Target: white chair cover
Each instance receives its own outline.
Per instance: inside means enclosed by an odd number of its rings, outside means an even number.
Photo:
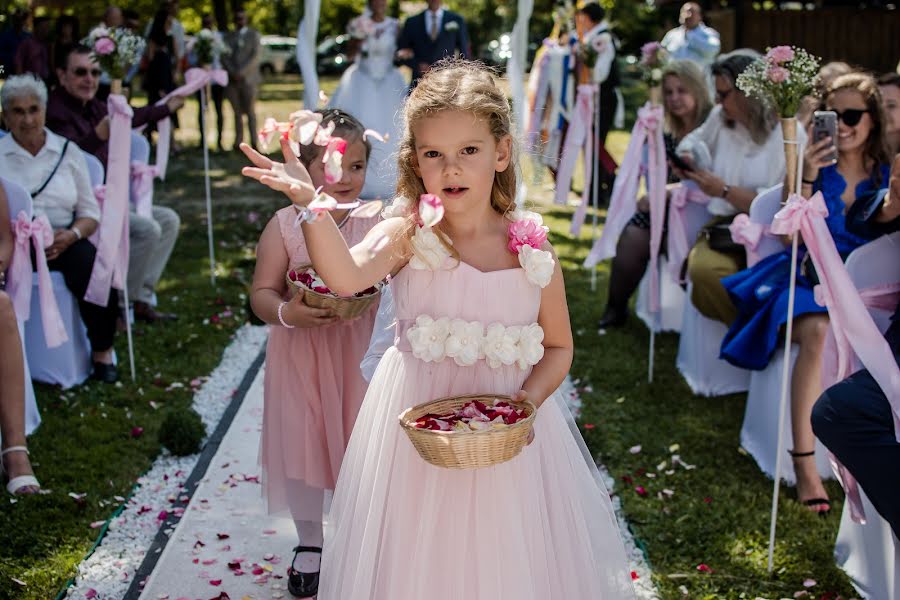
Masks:
[[[104,167],[99,158],[83,150],[83,154],[87,163],[91,181],[91,185],[94,186],[102,185],[104,183],[105,173]]]
[[[679,283],[671,276],[667,257],[661,256],[659,269],[661,282],[660,287],[660,305],[661,311],[659,327],[655,330],[681,332],[686,295],[684,290]],[[687,239],[693,240],[710,217],[705,205],[689,202],[685,208],[685,220]],[[636,315],[651,329],[655,327],[655,320],[648,307],[649,297],[649,281],[650,273],[649,268],[640,283],[636,305]]]
[[[150,144],[146,137],[138,133],[133,131],[131,135],[131,139],[130,162],[138,162],[146,165],[150,165],[151,148]],[[132,211],[137,203],[137,197],[134,177],[132,176],[129,195]],[[151,206],[153,195],[153,177],[149,187],[149,195]]]
[[[767,226],[771,224],[775,215],[782,207],[782,192],[783,184],[779,184],[762,192],[753,200],[749,212],[749,217],[752,222]],[[757,247],[756,251],[760,259],[780,251],[784,249],[784,245],[778,237],[767,232],[762,237]]]
[[[727,327],[723,323],[706,318],[694,306],[690,301],[685,301],[677,361],[677,367],[695,395],[706,396],[718,396],[747,391],[750,380],[750,372],[736,367],[719,358],[721,343],[727,331]],[[690,297],[691,284],[688,283],[687,299]]]
[[[835,547],[835,557],[838,564],[848,574],[854,586],[864,598],[900,599],[900,544],[887,523],[872,506],[862,489],[861,494],[867,521],[864,526],[853,521],[850,514],[849,503],[845,503]],[[846,263],[848,273],[858,289],[872,288],[885,283],[900,281],[900,261],[896,260],[897,250],[900,245],[900,233],[895,233],[890,236],[884,236],[859,248],[851,254]],[[890,314],[883,310],[869,309],[880,330],[884,331],[889,325]]]
[[[90,348],[85,328],[81,319],[77,300],[68,289],[61,273],[53,271],[50,276],[59,310],[70,340],[60,346],[51,349],[47,347],[41,318],[40,299],[37,273],[33,276],[30,317],[24,324],[24,340],[26,356],[32,379],[51,384],[59,384],[65,389],[79,384],[88,378],[91,371]],[[27,213],[31,215],[31,198],[22,187],[3,180],[11,206],[15,197],[16,206],[21,206],[27,201]]]
[[[0,177],[0,182],[3,186],[6,193],[10,218],[14,218],[20,211],[24,211],[28,216],[32,217],[32,199],[26,190],[20,186]],[[27,360],[24,360],[25,414],[25,432],[28,436],[40,425],[41,419],[37,405]],[[25,354],[24,320],[17,317],[19,336],[22,346],[23,358]]]
[[[840,525],[836,541],[834,554],[837,563],[849,576],[853,585],[863,598],[874,600],[900,600],[900,542],[893,534],[889,525],[877,512],[863,491],[859,490],[868,522],[864,526],[853,522],[850,513],[849,503],[844,504]]]

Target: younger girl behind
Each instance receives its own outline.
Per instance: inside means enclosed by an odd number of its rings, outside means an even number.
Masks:
[[[291,205],[279,210],[267,225],[259,241],[251,297],[252,308],[258,317],[272,325],[267,347],[264,387],[264,413],[260,460],[263,468],[263,490],[270,514],[289,509],[298,531],[299,543],[289,575],[290,593],[300,597],[313,597],[317,587],[321,548],[324,490],[333,490],[349,438],[367,387],[358,367],[369,343],[376,311],[374,306],[360,318],[348,321],[339,320],[330,310],[307,307],[299,293],[290,300],[284,275],[292,268],[311,262],[302,231],[295,223],[298,211]],[[322,154],[325,148],[315,145],[301,146],[300,160],[306,166],[313,185],[342,203],[355,202],[363,186],[370,146],[364,139],[364,128],[356,119],[341,110],[318,111],[323,115],[322,126],[335,125],[334,134],[348,141],[342,164],[342,178],[334,184],[326,184]],[[334,211],[330,215],[347,244],[358,244],[379,219],[364,207],[351,211]]]

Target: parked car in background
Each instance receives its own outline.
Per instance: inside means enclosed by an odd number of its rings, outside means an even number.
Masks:
[[[325,37],[316,48],[316,67],[318,75],[340,75],[352,62],[347,55],[349,36],[343,33],[343,35]],[[300,73],[295,53],[289,58],[285,68],[289,73]]]
[[[260,72],[265,76],[290,72],[289,64],[291,60],[296,66],[296,38],[283,36],[267,35],[261,36],[260,65]]]

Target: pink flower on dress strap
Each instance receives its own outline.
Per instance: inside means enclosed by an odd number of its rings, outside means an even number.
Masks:
[[[508,227],[508,248],[511,253],[518,254],[521,247],[526,245],[539,250],[547,240],[547,228],[532,220],[528,219],[523,219],[510,223]]]
[[[327,146],[323,158],[325,179],[328,184],[338,183],[343,177],[342,165],[342,161],[347,145],[347,141],[339,137],[332,137]]]
[[[444,215],[444,208],[441,199],[437,196],[433,194],[422,194],[419,199],[418,212],[422,226],[428,228],[432,227],[441,221]]]

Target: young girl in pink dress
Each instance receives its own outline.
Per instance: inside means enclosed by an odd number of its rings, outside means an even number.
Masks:
[[[352,321],[339,320],[330,310],[307,307],[299,294],[289,301],[285,275],[292,267],[311,262],[300,226],[295,226],[297,211],[292,205],[279,210],[265,228],[258,245],[251,300],[254,313],[272,326],[267,347],[264,387],[264,415],[260,457],[263,469],[263,490],[271,514],[288,508],[297,527],[299,543],[289,575],[290,591],[300,597],[314,596],[317,585],[322,538],[323,491],[334,489],[342,459],[367,386],[358,366],[368,346],[377,307]],[[323,127],[336,126],[333,134],[347,140],[340,180],[327,184],[322,157],[325,148],[314,144],[300,147],[301,158],[314,184],[342,204],[356,201],[364,182],[369,148],[361,124],[349,114],[334,109],[321,112]],[[335,211],[330,214],[339,236],[352,245],[360,242],[377,221],[377,208],[373,218],[370,205],[351,211]]]
[[[538,215],[515,209],[518,167],[508,101],[488,71],[474,63],[449,60],[428,73],[411,93],[405,110],[405,133],[400,143],[398,191],[407,214],[386,219],[350,249],[331,219],[313,218],[302,226],[315,267],[330,287],[344,294],[364,289],[390,274],[398,336],[380,362],[371,381],[342,465],[329,518],[335,525],[324,545],[319,600],[584,600],[633,598],[633,590],[609,495],[557,389],[571,366],[573,346],[562,273]],[[404,409],[434,399],[473,393],[497,393],[530,400],[538,407],[533,442],[512,460],[483,469],[455,470],[431,466],[419,456],[397,421]],[[246,167],[243,173],[287,194],[298,206],[309,203],[313,189],[301,165],[286,151],[286,165],[274,164],[243,147],[257,168]],[[443,199],[444,219],[434,224],[420,196],[427,192]]]

